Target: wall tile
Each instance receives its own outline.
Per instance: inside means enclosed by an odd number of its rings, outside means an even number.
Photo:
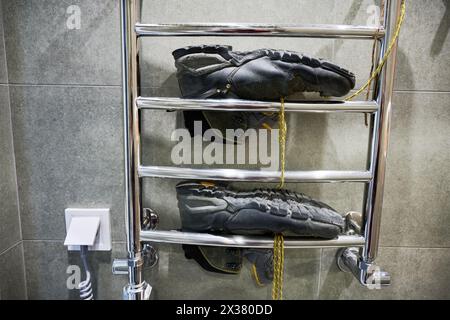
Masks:
[[[79,84],[102,85],[120,85],[121,81],[120,52],[120,28],[119,1],[101,0],[94,1],[84,0],[76,0],[68,2],[56,0],[21,0],[17,1],[3,1],[5,37],[9,70],[9,79],[11,83],[44,84]],[[80,29],[69,29],[67,25],[77,11],[70,11],[69,6],[77,6],[80,11],[81,22]]]
[[[229,299],[238,300],[261,299],[271,299],[271,286],[258,287],[252,278],[249,264],[245,263],[239,275],[225,275],[208,272],[202,269],[195,261],[186,259],[180,246],[159,246],[160,263],[154,268],[145,273],[145,279],[153,286],[153,299]],[[285,275],[283,293],[284,291],[284,299],[313,299],[317,290],[317,275],[320,254],[319,250],[286,250],[286,256]]]
[[[334,1],[330,0],[313,1],[303,0],[296,1],[282,0],[267,0],[263,2],[256,0],[238,1],[240,0],[228,0],[225,6],[223,2],[215,0],[205,2],[201,0],[180,1],[176,0],[149,0],[143,2],[142,9],[142,21],[150,23],[213,22],[267,23],[332,23],[333,17]],[[316,13],[320,11],[320,16]]]
[[[24,258],[22,242],[18,244],[8,250],[0,255],[0,300],[22,300],[27,299],[26,285],[25,281]]]
[[[450,224],[450,205],[448,201],[450,194],[450,173],[447,169],[450,155],[450,126],[450,93],[396,93],[393,103],[393,115],[390,147],[388,161],[384,202],[381,243],[385,246],[444,247],[449,247],[448,228]]]
[[[11,119],[8,86],[0,85],[0,204],[0,253],[10,247],[21,239],[20,223],[17,198],[17,187],[16,174],[14,160],[13,137],[12,138]]]
[[[398,70],[396,84],[396,90],[448,91],[450,84],[450,75],[446,66],[450,66],[450,43],[448,35],[450,28],[450,3],[447,1],[440,1],[427,0],[423,1],[411,1],[407,2],[407,11],[405,20],[400,37],[398,57]]]
[[[450,85],[450,77],[446,69],[442,67],[450,64],[450,43],[447,38],[450,26],[450,4],[446,1],[439,1],[427,0],[425,1],[411,1],[406,4],[407,9],[405,22],[404,22],[399,40],[398,63],[398,70],[396,80],[396,90],[447,91]],[[353,64],[350,69],[356,73],[360,85],[367,79],[370,65],[371,41],[347,41],[336,40],[336,62],[341,62],[351,59]],[[336,9],[336,23],[355,24],[366,24],[372,21],[370,16],[373,12],[371,5],[380,3],[379,1],[367,0],[361,1],[346,0],[338,2],[340,4]]]
[[[18,172],[20,202],[24,233],[24,239],[65,239],[64,209],[70,207],[111,207],[113,239],[124,239],[123,160],[123,135],[121,93],[120,88],[108,88],[28,86],[13,86],[11,90],[16,157]]]
[[[29,299],[50,299],[63,300],[72,299],[79,300],[79,290],[69,290],[67,287],[67,280],[70,275],[66,272],[69,265],[73,265],[80,266],[82,274],[82,281],[84,278],[84,274],[81,261],[79,257],[79,252],[68,252],[62,242],[58,241],[24,241],[27,281],[28,295]],[[122,293],[122,288],[126,283],[126,276],[116,276],[111,273],[111,265],[114,258],[125,258],[125,243],[113,243],[113,248],[111,252],[90,252],[88,258],[93,278],[93,285],[95,298],[100,300],[105,299],[121,299]]]
[[[334,60],[337,64],[345,66],[346,68],[354,73],[356,77],[356,84],[355,89],[359,89],[367,80],[369,76],[371,64],[371,60],[373,41],[365,40],[341,40],[335,40],[334,51]],[[376,23],[376,21],[371,18],[373,14],[374,5],[379,3],[379,1],[369,0],[360,0],[356,1],[352,0],[342,0],[337,7],[336,5],[335,22],[337,24],[354,25],[366,25]]]
[[[379,290],[370,290],[362,287],[356,279],[351,274],[341,272],[336,265],[336,250],[332,249],[324,249],[322,257],[320,293],[319,298],[322,299],[450,299],[450,293],[448,286],[450,279],[447,270],[450,260],[450,250],[447,248],[442,249],[412,248],[394,248],[382,247],[377,260],[377,264],[384,270],[390,272],[392,285]]]
[[[0,1],[0,84],[3,84],[8,82],[7,72],[6,57],[5,47],[4,40],[3,16],[2,11],[2,6]]]

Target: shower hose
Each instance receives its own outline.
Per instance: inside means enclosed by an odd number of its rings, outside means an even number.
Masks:
[[[89,267],[87,259],[88,246],[81,246],[80,249],[81,258],[82,260],[86,275],[86,279],[84,281],[80,282],[78,288],[80,292],[80,299],[83,300],[94,300],[92,288],[91,278],[91,274],[89,270]]]

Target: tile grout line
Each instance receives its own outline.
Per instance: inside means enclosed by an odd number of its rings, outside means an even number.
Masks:
[[[1,41],[3,42],[4,52],[4,60],[6,71],[6,84],[9,84],[9,75],[8,71],[7,54],[5,36],[5,32],[3,20],[3,12],[2,1],[0,1],[0,22],[2,25],[2,36],[0,40]]]
[[[318,281],[317,285],[315,299],[318,300],[319,300],[320,295],[321,281],[322,264],[323,254],[323,248],[320,248],[319,264],[318,277]]]
[[[0,252],[0,256],[1,256],[7,253],[11,250],[15,248],[15,247],[21,243],[22,243],[22,240],[20,240],[16,242],[12,245],[6,249],[4,251]]]
[[[26,265],[25,252],[25,248],[23,239],[21,240],[22,248],[23,263],[22,265],[24,278],[25,294],[25,298],[27,301],[29,297],[28,294],[28,285],[27,278]]]
[[[21,244],[22,246],[21,254],[22,258],[22,269],[24,280],[24,286],[25,300],[28,300],[28,290],[27,281],[25,253],[25,248],[23,244],[23,232],[20,205],[18,185],[17,169],[16,162],[15,147],[13,129],[12,118],[11,95],[9,80],[9,75],[6,44],[5,37],[4,21],[3,16],[3,10],[2,3],[0,0],[0,11],[1,15],[0,17],[0,21],[2,25],[2,39],[5,53],[4,57],[4,61],[6,70],[6,86],[8,101],[8,107],[10,114],[9,116],[10,128],[13,164],[14,179],[16,196],[17,210],[19,226],[19,237],[20,239],[17,245]]]

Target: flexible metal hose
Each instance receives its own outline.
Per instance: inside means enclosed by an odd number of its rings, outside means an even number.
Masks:
[[[87,259],[88,246],[81,246],[80,249],[81,258],[83,263],[86,275],[86,280],[80,282],[78,288],[80,292],[80,299],[83,300],[94,300],[93,293],[92,289],[91,276]]]

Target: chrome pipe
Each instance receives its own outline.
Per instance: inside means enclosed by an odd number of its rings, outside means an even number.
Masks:
[[[124,129],[125,173],[125,202],[126,234],[128,258],[128,285],[124,288],[123,297],[128,300],[140,300],[149,298],[150,290],[150,286],[142,279],[142,270],[143,260],[141,251],[140,234],[141,195],[140,180],[137,173],[137,169],[139,166],[140,152],[139,139],[139,123],[138,110],[134,102],[138,95],[138,45],[137,36],[134,30],[134,26],[140,15],[140,4],[139,0],[121,0],[121,28],[122,50],[122,77]]]
[[[376,115],[373,122],[372,127],[369,170],[373,176],[373,180],[367,185],[365,195],[364,235],[366,239],[366,244],[362,252],[362,258],[365,263],[369,264],[373,263],[377,256],[378,251],[384,189],[390,126],[391,120],[392,99],[396,62],[397,42],[394,47],[388,62],[379,78],[375,89],[375,93],[380,110]],[[392,38],[391,30],[398,20],[401,12],[401,0],[386,0],[385,23],[386,36],[381,40],[380,57],[380,62],[386,51],[388,45]],[[395,7],[396,18],[393,25],[391,12]],[[361,281],[364,281],[365,276],[361,275]]]
[[[148,24],[136,23],[135,30],[138,36],[226,36],[277,37],[298,37],[321,38],[371,39],[383,37],[385,33],[384,29],[380,29],[375,27],[344,25],[329,25],[325,24],[307,25],[294,25],[286,24],[282,25],[262,24],[236,23],[194,23],[172,24]]]
[[[182,244],[208,246],[228,247],[251,248],[273,248],[273,238],[253,236],[225,235],[215,235],[204,233],[196,233],[173,231],[142,231],[141,232],[141,242],[151,242],[177,244]],[[361,236],[344,236],[346,235],[331,240],[298,238],[292,237],[285,237],[284,244],[284,248],[320,248],[357,247],[362,247],[364,244],[364,238]]]
[[[343,249],[338,252],[337,263],[338,266],[341,271],[346,272],[352,273],[357,279],[360,279],[360,283],[364,286],[370,289],[380,289],[391,284],[391,278],[389,273],[380,269],[380,268],[373,264],[366,264],[362,262],[360,257],[358,253],[358,248],[354,247]]]
[[[136,104],[139,109],[185,110],[222,111],[227,111],[272,112],[276,112],[280,110],[280,102],[243,100],[239,99],[189,99],[158,97],[140,97],[136,99]],[[374,101],[315,101],[310,102],[285,102],[285,112],[329,113],[334,112],[359,113],[373,113],[378,111],[378,104]]]
[[[279,182],[281,173],[279,171],[259,170],[227,169],[203,169],[162,166],[141,166],[138,171],[140,177],[165,178],[202,180],[223,181],[236,181],[259,182]],[[367,171],[322,171],[285,171],[285,182],[302,182],[306,183],[321,182],[355,182],[368,183],[372,178],[371,173]]]

